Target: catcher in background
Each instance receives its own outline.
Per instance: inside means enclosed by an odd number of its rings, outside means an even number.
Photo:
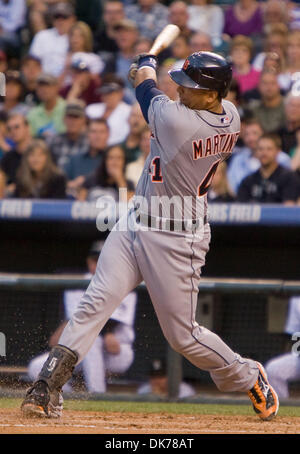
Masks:
[[[164,359],[154,359],[151,363],[149,373],[149,377],[148,381],[140,385],[137,390],[137,394],[143,395],[148,394],[157,396],[165,399],[168,395],[168,381],[167,368],[166,363]],[[180,399],[194,396],[196,393],[192,386],[182,381],[179,385],[178,398]]]

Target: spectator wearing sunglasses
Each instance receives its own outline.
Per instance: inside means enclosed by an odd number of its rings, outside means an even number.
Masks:
[[[49,73],[55,76],[59,76],[63,71],[65,66],[65,62],[69,48],[69,32],[76,20],[73,6],[69,3],[58,3],[53,9],[52,21],[53,27],[49,29],[39,31],[35,36],[30,47],[29,53],[40,59],[42,64],[42,68],[44,72]]]

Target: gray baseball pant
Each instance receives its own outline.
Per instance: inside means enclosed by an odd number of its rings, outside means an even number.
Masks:
[[[165,336],[172,348],[181,354],[197,367],[209,372],[219,390],[245,392],[252,388],[258,377],[258,368],[255,361],[244,358],[232,351],[216,334],[201,326],[195,320],[198,290],[201,271],[210,242],[210,228],[208,224],[188,233],[182,232],[157,231],[149,230],[135,223],[135,213],[130,213],[121,218],[109,235],[101,252],[95,273],[75,313],[63,331],[59,343],[76,352],[81,362],[110,316],[127,294],[143,281],[146,285],[161,327]],[[136,228],[132,229],[125,228],[128,222]]]

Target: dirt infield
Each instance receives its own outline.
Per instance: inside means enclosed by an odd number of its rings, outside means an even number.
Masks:
[[[260,421],[256,416],[206,415],[181,415],[161,413],[157,414],[129,413],[105,412],[77,411],[65,410],[64,415],[60,420],[35,419],[23,418],[18,409],[0,409],[0,434],[291,434],[300,433],[300,417],[294,417],[278,416],[274,421],[266,422]]]

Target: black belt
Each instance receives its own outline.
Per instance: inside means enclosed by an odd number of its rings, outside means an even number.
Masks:
[[[206,214],[203,219],[183,220],[164,219],[162,218],[153,217],[149,215],[141,215],[139,214],[136,218],[136,222],[145,226],[149,228],[153,228],[161,230],[166,230],[174,232],[175,231],[183,231],[187,232],[197,230],[199,226],[203,226],[208,223],[208,218]]]

